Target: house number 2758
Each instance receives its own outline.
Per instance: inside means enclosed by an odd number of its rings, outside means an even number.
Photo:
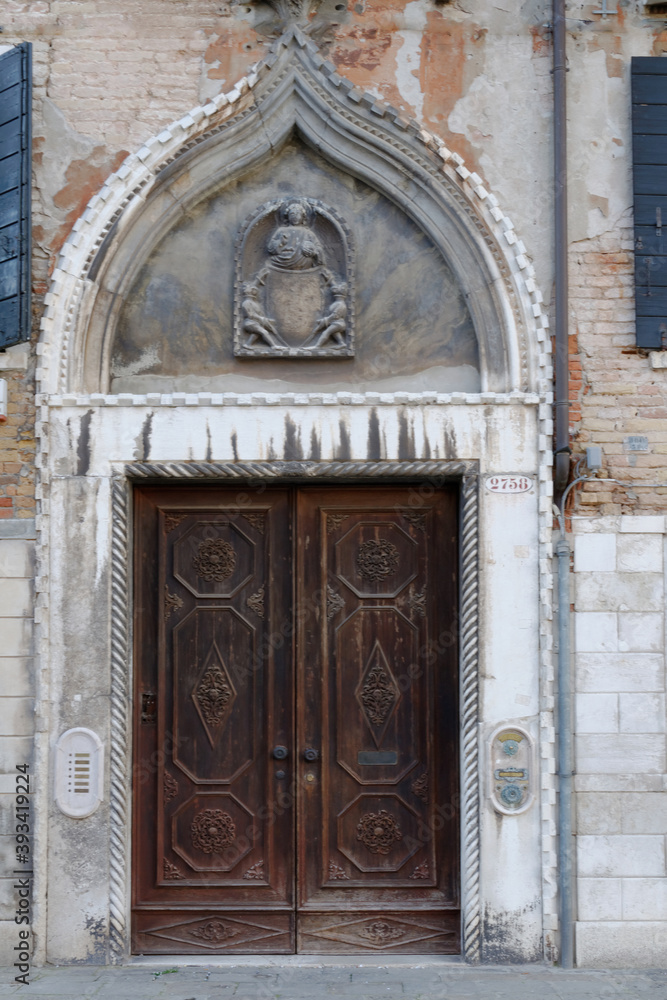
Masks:
[[[496,493],[524,493],[529,491],[533,486],[533,481],[530,477],[505,475],[507,476],[488,476],[486,479],[486,486],[489,491]]]

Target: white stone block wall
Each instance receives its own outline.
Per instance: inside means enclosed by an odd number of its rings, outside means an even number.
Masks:
[[[0,965],[11,965],[14,960],[12,948],[17,942],[15,916],[16,903],[11,872],[18,866],[15,862],[15,818],[16,764],[32,763],[34,719],[33,710],[32,670],[34,541],[34,522],[0,522]],[[33,537],[6,537],[15,525],[20,529],[17,533]]]
[[[577,901],[576,949],[579,966],[659,966],[667,963],[667,789],[665,687],[665,518],[661,516],[615,516],[598,518],[574,518],[574,632]]]

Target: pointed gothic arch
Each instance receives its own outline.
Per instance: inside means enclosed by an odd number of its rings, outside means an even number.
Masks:
[[[475,327],[481,363],[481,389],[485,392],[537,391],[547,365],[547,321],[529,260],[508,219],[478,177],[437,138],[370,95],[358,92],[323,59],[316,45],[295,25],[285,32],[265,62],[227,94],[192,112],[151,140],[113,174],[76,223],[55,271],[42,326],[45,358],[42,389],[48,392],[109,392],[109,350],[119,311],[137,273],[162,238],[194,207],[277,153],[294,134],[332,164],[368,184],[404,212],[437,247],[461,287]]]

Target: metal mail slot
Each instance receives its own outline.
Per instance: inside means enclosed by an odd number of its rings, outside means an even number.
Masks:
[[[367,765],[396,765],[398,761],[398,755],[396,751],[358,751],[358,764]]]

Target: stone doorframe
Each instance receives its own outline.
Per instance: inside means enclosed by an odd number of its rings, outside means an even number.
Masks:
[[[110,959],[117,964],[126,961],[130,953],[129,895],[131,850],[130,817],[132,750],[130,713],[132,684],[132,600],[131,589],[132,541],[131,506],[132,485],[144,482],[218,481],[221,485],[233,482],[251,485],[268,481],[275,485],[312,482],[379,483],[421,480],[431,488],[457,480],[461,483],[460,506],[459,591],[460,793],[462,953],[468,962],[479,962],[481,951],[480,873],[480,797],[478,735],[478,652],[479,648],[478,581],[478,463],[449,461],[276,462],[202,463],[132,463],[117,471],[111,485],[112,535],[111,565],[110,818]]]
[[[64,529],[73,500],[66,482],[101,482],[95,551],[99,581],[107,583],[110,526],[112,603],[110,949],[113,962],[128,955],[129,696],[131,483],[150,481],[345,481],[417,480],[441,476],[463,482],[462,593],[462,708],[464,723],[463,879],[464,947],[468,960],[498,959],[500,941],[513,940],[499,912],[488,913],[482,840],[502,827],[483,822],[477,743],[483,725],[531,715],[540,749],[539,815],[533,824],[531,892],[540,876],[541,895],[514,916],[541,911],[542,955],[552,961],[557,937],[552,637],[551,510],[552,376],[548,320],[527,251],[495,197],[442,139],[343,80],[298,28],[291,28],[276,44],[263,63],[233,88],[169,126],[128,157],[90,202],[62,250],[45,302],[37,373],[37,452],[38,488],[36,606],[39,711],[35,755],[46,774],[57,725],[71,726],[69,711],[60,716],[56,697],[71,654],[62,634],[62,578],[68,565]],[[105,378],[108,336],[114,316],[94,313],[102,285],[120,302],[126,278],[160,237],[149,215],[173,182],[188,173],[193,183],[189,199],[199,199],[269,151],[267,121],[277,144],[294,128],[343,169],[354,160],[361,177],[400,206],[458,266],[475,308],[475,326],[482,346],[482,393],[233,393],[109,394]],[[530,642],[522,664],[532,679],[517,708],[501,697],[502,713],[478,711],[478,619],[484,621],[484,670],[493,596],[506,594],[485,560],[495,527],[505,529],[477,489],[477,459],[483,475],[521,472],[535,478],[530,540]],[[350,415],[359,427],[376,408],[381,422],[404,408],[429,414],[430,431],[422,420],[418,445],[401,452],[392,422],[388,449],[341,451],[327,445],[327,457],[353,455],[358,461],[289,462],[289,449],[273,451],[266,407],[307,418],[317,412],[334,443],[333,414]],[[44,792],[35,831],[39,858],[35,882],[38,961],[47,958],[47,852],[55,837],[49,826],[50,797]],[[207,412],[216,421],[221,463],[199,462]],[[239,413],[258,432],[256,441],[249,435],[238,459],[229,441]],[[478,503],[484,519],[481,534],[485,550],[482,601],[478,602]],[[143,421],[154,416],[161,444],[142,449]],[[505,876],[504,890],[525,880],[525,853]],[[169,427],[173,418],[189,431],[175,453]],[[71,955],[71,941],[63,940],[54,953],[60,960]],[[90,466],[91,451],[105,439],[108,449]],[[83,357],[89,355],[91,377],[84,377]],[[430,461],[431,456],[448,455],[451,461]],[[496,909],[507,910],[505,895]],[[107,503],[111,489],[112,525]],[[514,616],[513,628],[526,627]]]

